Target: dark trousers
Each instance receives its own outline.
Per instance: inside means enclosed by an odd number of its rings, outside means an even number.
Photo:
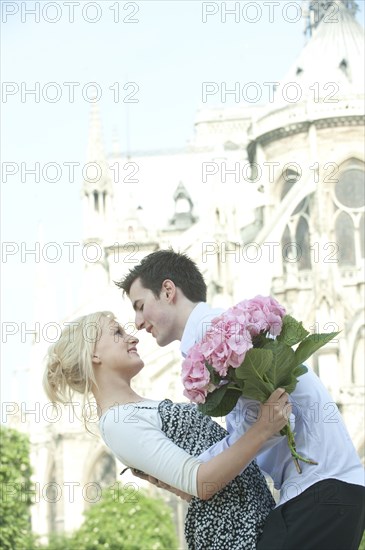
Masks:
[[[361,486],[347,483],[333,479],[328,479],[319,482],[310,487],[301,494],[275,509],[269,515],[265,524],[263,533],[257,545],[257,550],[358,550],[365,527],[365,488]]]

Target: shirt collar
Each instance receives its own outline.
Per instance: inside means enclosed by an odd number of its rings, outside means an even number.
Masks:
[[[200,320],[210,313],[213,309],[205,302],[199,302],[194,308],[189,316],[181,339],[180,348],[181,353],[185,357],[190,349],[196,342],[196,329],[198,324]]]

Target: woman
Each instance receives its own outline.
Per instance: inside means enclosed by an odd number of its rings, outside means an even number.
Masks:
[[[257,421],[234,445],[207,462],[199,461],[199,455],[226,435],[226,431],[209,417],[203,415],[192,404],[174,404],[170,400],[154,401],[138,395],[131,387],[131,379],[145,366],[137,352],[138,338],[127,335],[110,312],[98,312],[78,319],[63,331],[59,340],[50,347],[44,379],[44,388],[51,401],[68,402],[74,391],[81,393],[87,401],[93,394],[100,414],[100,429],[104,441],[121,462],[178,490],[192,495],[185,523],[185,534],[189,550],[223,550],[254,549],[267,515],[274,506],[274,502],[263,477],[253,459],[266,440],[286,424],[290,408],[287,404],[288,395],[281,389],[276,390],[262,409]]]

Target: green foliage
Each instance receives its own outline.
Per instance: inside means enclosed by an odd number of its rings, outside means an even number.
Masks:
[[[301,341],[307,336],[309,335],[309,332],[303,327],[302,322],[299,322],[288,314],[283,318],[283,322],[281,331],[277,338],[278,341],[283,343],[289,346],[293,346]]]
[[[199,404],[198,409],[203,413],[215,417],[225,416],[233,409],[237,402],[237,401],[241,394],[241,392],[235,388],[231,388],[229,385],[225,385],[213,391],[211,395],[211,399],[209,399],[203,404]]]
[[[1,426],[0,431],[1,452],[0,457],[0,485],[1,489],[0,510],[0,547],[5,550],[28,550],[34,547],[35,543],[31,533],[30,508],[32,502],[31,483],[30,478],[32,473],[30,464],[29,451],[29,440],[27,436],[13,429]]]
[[[215,416],[226,414],[234,408],[240,394],[247,398],[256,400],[260,402],[265,402],[276,388],[283,387],[289,394],[295,390],[299,377],[308,370],[302,363],[336,336],[338,332],[319,334],[309,334],[302,324],[287,314],[283,319],[282,331],[275,340],[267,338],[266,334],[260,334],[253,339],[254,347],[247,352],[241,365],[236,369],[230,368],[225,378],[229,383],[209,393],[204,404],[198,407],[203,413]],[[218,385],[219,378],[210,365],[206,364],[211,376],[211,382]],[[291,347],[299,343],[295,351]]]
[[[362,539],[362,540],[359,547],[359,550],[365,550],[365,532]]]
[[[336,336],[338,332],[310,335],[300,322],[287,314],[283,319],[281,331],[275,340],[269,338],[266,332],[253,337],[253,348],[248,350],[242,363],[237,369],[229,368],[227,374],[223,379],[226,383],[207,395],[205,403],[198,406],[200,412],[213,416],[225,416],[234,408],[240,395],[264,403],[270,396],[275,389],[280,387],[290,394],[295,390],[299,377],[308,371],[303,362]],[[290,450],[298,472],[302,473],[299,460],[311,464],[317,464],[314,460],[299,455],[296,449],[294,436],[289,424],[280,432],[286,436]],[[218,386],[220,378],[214,370],[212,366],[206,363],[207,368],[210,374],[210,382]],[[295,351],[292,346],[298,345]]]
[[[102,499],[86,511],[85,520],[79,529],[70,536],[55,536],[50,539],[49,544],[44,550],[135,550],[147,549],[151,550],[178,549],[178,544],[172,519],[172,513],[163,501],[150,498],[133,487],[124,487],[116,482],[112,487],[104,491]]]

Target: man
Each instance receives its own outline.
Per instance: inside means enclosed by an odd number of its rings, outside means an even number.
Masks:
[[[295,420],[296,445],[299,453],[316,460],[319,466],[302,464],[303,473],[298,475],[284,437],[275,437],[257,458],[258,465],[273,478],[275,488],[280,489],[280,499],[277,506],[268,517],[263,534],[258,544],[258,550],[357,550],[365,525],[365,506],[364,471],[335,403],[319,379],[309,368],[307,373],[301,376],[291,398]],[[164,346],[175,340],[181,341],[181,353],[185,357],[193,345],[203,337],[212,319],[223,311],[210,308],[206,302],[206,285],[202,275],[194,262],[186,256],[170,250],[160,250],[147,256],[117,285],[127,293],[135,311],[135,321],[138,329],[145,329],[155,338],[158,345]],[[240,398],[235,408],[227,417],[228,436],[205,453],[208,459],[230,445],[247,429],[253,419],[247,414],[250,402],[244,398]]]

